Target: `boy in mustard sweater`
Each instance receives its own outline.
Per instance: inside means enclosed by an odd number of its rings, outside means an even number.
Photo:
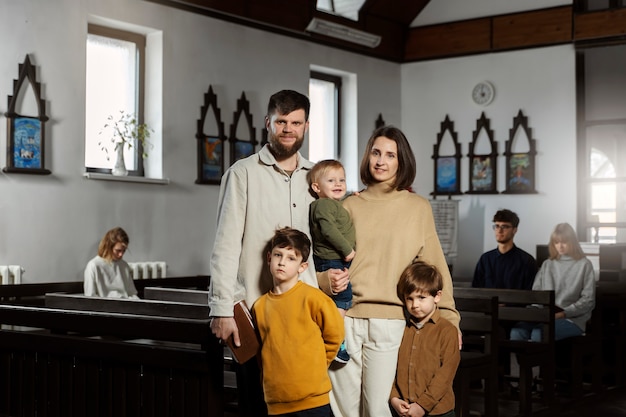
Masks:
[[[311,243],[305,233],[286,227],[276,231],[270,243],[267,257],[270,271],[273,278],[273,289],[259,298],[251,308],[261,339],[261,368],[263,389],[269,415],[282,415],[316,417],[329,417],[331,413],[329,395],[331,384],[328,374],[328,367],[335,357],[344,337],[344,323],[333,301],[320,290],[299,281],[299,275],[307,269]]]
[[[455,399],[452,386],[460,358],[457,328],[450,322],[442,317],[437,306],[441,297],[443,285],[442,277],[437,268],[424,262],[418,261],[407,267],[403,272],[397,285],[397,295],[404,302],[408,317],[398,354],[397,372],[390,396],[390,404],[397,415],[410,417],[437,416],[454,417]]]

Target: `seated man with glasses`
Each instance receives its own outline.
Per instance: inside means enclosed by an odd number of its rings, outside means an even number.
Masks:
[[[538,269],[535,259],[529,254],[515,245],[513,240],[519,224],[519,218],[516,213],[506,209],[502,209],[496,212],[493,218],[493,228],[498,247],[482,254],[476,266],[471,287],[480,288],[521,289],[531,290]],[[511,374],[510,357],[508,353],[501,351],[498,358],[499,376],[499,391],[509,390],[503,376]],[[500,323],[500,338],[508,338],[512,325]]]
[[[522,289],[530,290],[532,286],[538,268],[535,260],[532,255],[517,247],[514,243],[514,239],[519,223],[519,216],[510,210],[504,209],[496,212],[493,218],[493,228],[498,247],[482,254],[476,266],[472,283],[472,287],[479,288]]]

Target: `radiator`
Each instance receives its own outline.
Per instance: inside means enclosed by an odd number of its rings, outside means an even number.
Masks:
[[[128,262],[131,270],[131,275],[133,279],[163,278],[166,277],[166,271],[167,267],[166,262],[159,261],[155,262]]]
[[[0,265],[0,274],[3,285],[12,284],[20,284],[22,275],[25,271],[23,267],[19,265]]]

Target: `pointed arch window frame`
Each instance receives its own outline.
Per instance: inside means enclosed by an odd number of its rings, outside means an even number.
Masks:
[[[432,157],[434,163],[433,192],[430,193],[435,197],[439,195],[446,195],[449,197],[453,195],[461,195],[460,174],[461,146],[458,140],[458,134],[454,129],[454,122],[450,120],[449,115],[446,115],[445,119],[440,124],[440,131],[437,135],[437,141],[433,148],[433,153]],[[440,155],[441,144],[446,132],[449,132],[456,152],[452,155]],[[441,186],[445,182],[449,184]]]
[[[377,129],[386,125],[386,123],[384,119],[383,118],[382,113],[379,113],[379,114],[376,120],[375,121],[375,129]]]
[[[476,128],[473,132],[472,140],[469,144],[469,189],[465,194],[498,194],[497,187],[497,158],[498,154],[497,150],[498,146],[494,139],[494,132],[490,126],[490,119],[486,117],[485,112],[482,112],[480,117],[476,122]],[[479,139],[480,135],[483,129],[489,140],[490,148],[491,152],[486,154],[476,154],[474,151]]]
[[[18,66],[19,75],[17,80],[13,80],[13,95],[8,96],[8,109],[6,113],[8,130],[6,162],[7,166],[3,168],[3,172],[42,175],[48,175],[52,172],[45,168],[46,145],[45,138],[45,124],[48,119],[45,100],[41,98],[41,86],[36,77],[36,68],[31,62],[29,55],[27,54],[23,63]],[[19,114],[16,110],[17,103],[22,99],[20,92],[22,87],[27,80],[35,96],[38,112],[36,116]]]
[[[513,120],[513,126],[509,131],[509,140],[505,142],[506,170],[506,190],[502,193],[509,194],[537,194],[535,186],[535,173],[536,167],[535,163],[536,149],[536,140],[532,138],[532,130],[528,124],[528,117],[524,115],[521,109]],[[512,150],[516,134],[519,128],[522,128],[528,141],[528,147],[529,151],[525,153],[514,153]]]
[[[201,117],[197,121],[197,131],[196,135],[197,143],[197,178],[195,182],[197,184],[219,185],[224,172],[224,161],[226,136],[224,123],[221,119],[221,110],[217,104],[217,96],[210,85],[208,90],[204,95],[204,103],[201,107]],[[210,108],[217,127],[217,132],[205,133],[205,125]]]
[[[228,140],[230,147],[230,165],[234,164],[237,160],[242,159],[254,154],[255,148],[258,143],[256,139],[256,129],[253,125],[253,117],[249,109],[249,102],[246,97],[245,92],[242,92],[241,96],[237,101],[237,108],[233,116],[233,122],[230,126],[230,133]],[[237,135],[238,125],[241,119],[241,114],[243,114],[248,128],[249,138],[248,140],[238,138]]]

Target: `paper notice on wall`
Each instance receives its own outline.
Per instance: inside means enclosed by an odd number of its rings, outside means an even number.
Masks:
[[[458,200],[431,200],[430,202],[432,207],[434,218],[436,228],[443,252],[446,258],[448,265],[453,266],[457,255],[458,212]]]

